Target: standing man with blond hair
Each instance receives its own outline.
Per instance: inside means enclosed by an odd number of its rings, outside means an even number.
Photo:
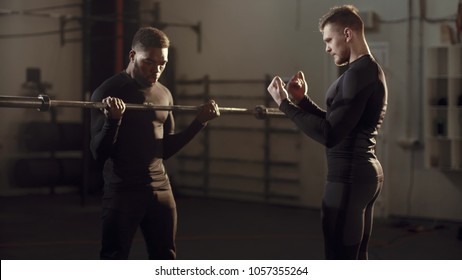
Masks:
[[[280,77],[276,76],[267,89],[282,111],[308,136],[325,146],[328,166],[328,172],[322,204],[322,223],[325,246],[325,258],[330,259],[368,259],[368,245],[372,229],[374,204],[382,188],[384,176],[382,168],[375,154],[376,137],[385,115],[387,100],[387,88],[384,72],[371,54],[365,38],[363,22],[354,6],[346,5],[333,8],[320,19],[319,27],[326,47],[325,51],[332,56],[336,65],[348,65],[348,69],[328,88],[326,95],[326,110],[322,109],[311,100],[307,93],[308,86],[304,74],[300,71],[291,79],[286,87]]]

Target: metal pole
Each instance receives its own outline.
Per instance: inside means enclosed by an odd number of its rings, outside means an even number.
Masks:
[[[91,168],[96,167],[96,162],[92,157],[90,151],[90,113],[82,110],[82,130],[83,140],[82,147],[83,145],[82,154],[82,179],[80,191],[81,204],[83,207],[86,203],[87,194],[93,177]],[[91,43],[92,33],[91,31],[92,23],[86,20],[82,20],[81,23],[82,33],[81,31],[82,39],[82,100],[88,100],[90,97],[91,71]],[[91,16],[92,12],[92,0],[82,0],[81,13],[84,19]],[[101,169],[97,176],[101,176],[102,173]]]
[[[47,111],[52,108],[59,107],[80,108],[87,109],[103,109],[107,106],[101,102],[83,101],[51,100],[47,95],[40,95],[36,97],[0,96],[0,107],[19,108],[34,108],[40,111]],[[268,108],[262,105],[259,105],[254,108],[252,108],[219,107],[220,113],[227,114],[238,114],[245,115],[252,114],[259,118],[265,118],[268,116],[274,117],[281,116],[286,116],[276,108]],[[154,110],[163,111],[192,112],[200,110],[201,106],[179,105],[157,105],[149,103],[140,104],[126,103],[126,110]]]

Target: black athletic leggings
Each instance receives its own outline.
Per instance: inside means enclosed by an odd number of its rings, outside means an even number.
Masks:
[[[102,247],[100,253],[100,259],[128,259],[133,239],[138,228],[141,228],[145,241],[149,259],[176,259],[175,240],[177,220],[176,204],[171,189],[170,190],[111,192],[105,193],[103,197],[102,224]]]
[[[373,184],[369,183],[353,184],[327,182],[324,194],[322,206],[322,222],[325,246],[325,255],[326,259],[367,259],[368,246],[369,240],[371,234],[373,218],[373,210],[374,204],[381,190],[383,181]]]

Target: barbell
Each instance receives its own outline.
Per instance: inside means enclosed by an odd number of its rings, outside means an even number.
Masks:
[[[48,111],[52,108],[59,107],[64,107],[88,109],[103,109],[107,106],[101,102],[83,101],[55,100],[50,99],[47,95],[41,94],[36,97],[8,96],[0,96],[0,107],[15,108],[34,108],[42,112]],[[245,108],[223,107],[219,107],[220,113],[229,114],[253,115],[258,119],[264,119],[270,117],[284,117],[285,115],[276,108],[268,108],[263,105],[258,105],[254,108]],[[161,111],[192,112],[200,110],[201,106],[181,105],[157,105],[150,103],[136,104],[130,103],[126,103],[126,109],[131,110],[156,110]]]

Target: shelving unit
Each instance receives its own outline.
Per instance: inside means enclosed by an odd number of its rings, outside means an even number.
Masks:
[[[450,46],[443,46],[431,47],[427,49],[426,58],[426,95],[424,113],[425,111],[425,156],[426,166],[430,168],[434,168],[446,171],[462,171],[462,45],[452,45]]]
[[[13,161],[11,173],[12,173],[11,180],[13,185],[24,188],[39,188],[48,187],[50,194],[54,194],[57,187],[65,186],[82,187],[82,147],[83,141],[81,132],[83,126],[77,122],[62,122],[57,120],[57,115],[55,110],[50,110],[51,121],[32,121],[20,123],[17,138],[18,152]]]

